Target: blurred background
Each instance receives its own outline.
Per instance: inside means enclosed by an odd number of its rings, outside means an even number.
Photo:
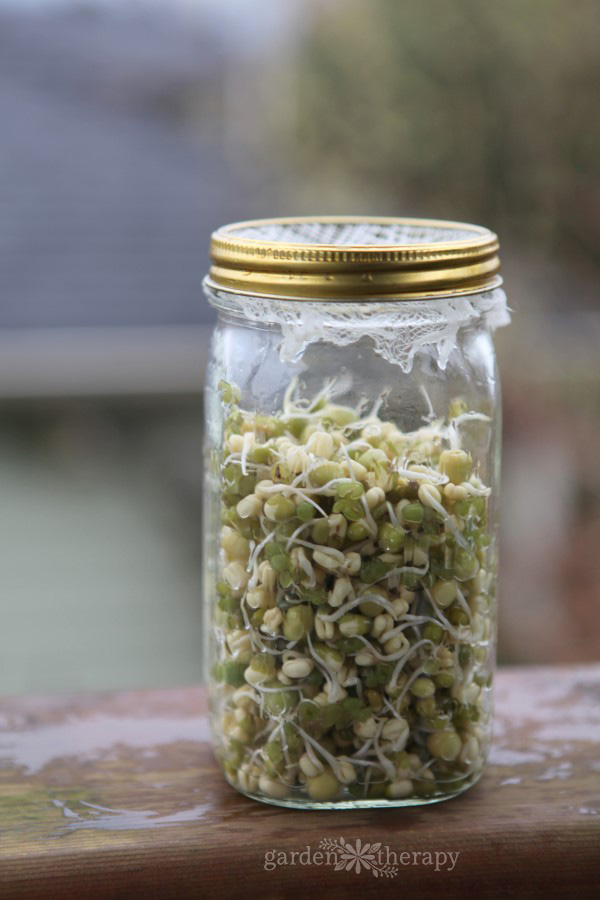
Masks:
[[[505,404],[500,662],[562,662],[597,658],[600,653],[600,174],[598,7],[596,0],[505,0],[495,5],[469,0],[105,0],[0,0],[0,693],[179,685],[201,678],[200,540],[202,379],[212,314],[200,292],[210,233],[219,224],[242,218],[319,212],[427,216],[484,223],[499,233],[513,325],[497,334]]]

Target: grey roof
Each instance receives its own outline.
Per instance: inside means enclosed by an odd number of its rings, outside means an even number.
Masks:
[[[193,92],[200,105],[220,88],[224,63],[221,51],[175,18],[113,16],[36,15],[0,10],[0,328],[106,325],[147,325],[199,323],[212,317],[201,295],[201,280],[207,266],[207,246],[212,229],[225,221],[268,213],[268,174],[247,170],[240,172],[226,160],[219,138],[219,118],[203,111],[197,126],[190,127],[189,118],[176,116],[179,103]]]

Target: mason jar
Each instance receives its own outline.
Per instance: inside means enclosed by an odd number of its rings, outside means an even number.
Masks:
[[[498,238],[486,228],[451,222],[382,218],[320,217],[243,222],[218,229],[211,239],[211,268],[203,286],[218,314],[206,379],[205,647],[215,753],[230,784],[247,796],[277,805],[302,808],[389,807],[430,804],[462,793],[480,778],[490,745],[496,630],[496,593],[500,450],[500,390],[491,333],[510,320],[499,273]]]

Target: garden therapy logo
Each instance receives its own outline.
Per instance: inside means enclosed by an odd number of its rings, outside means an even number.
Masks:
[[[338,860],[335,865],[335,870],[355,871],[358,875],[362,868],[371,872],[376,878],[380,875],[391,877],[397,876],[397,867],[386,862],[380,861],[381,851],[381,842],[363,845],[359,837],[354,847],[342,837],[336,840],[323,839],[319,846],[326,850],[333,851],[337,856]]]
[[[320,850],[313,850],[308,844],[304,851],[280,851],[273,849],[265,853],[264,870],[271,871],[280,866],[295,866],[326,865],[333,866],[336,871],[346,871],[360,874],[363,870],[370,872],[375,877],[396,877],[400,866],[414,865],[433,866],[435,871],[452,871],[457,863],[459,852],[443,851],[405,851],[397,853],[379,842],[363,844],[359,837],[353,844],[341,837],[336,839],[324,839],[319,842]]]

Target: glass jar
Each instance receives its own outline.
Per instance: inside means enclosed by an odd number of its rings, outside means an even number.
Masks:
[[[461,793],[480,778],[490,743],[496,627],[496,590],[500,444],[500,393],[491,332],[510,320],[498,272],[497,239],[488,229],[448,222],[327,217],[238,223],[215,232],[211,246],[212,267],[204,285],[209,301],[218,311],[206,384],[205,598],[208,677],[215,751],[229,783],[248,796],[277,805],[305,808],[404,806],[433,803]]]

